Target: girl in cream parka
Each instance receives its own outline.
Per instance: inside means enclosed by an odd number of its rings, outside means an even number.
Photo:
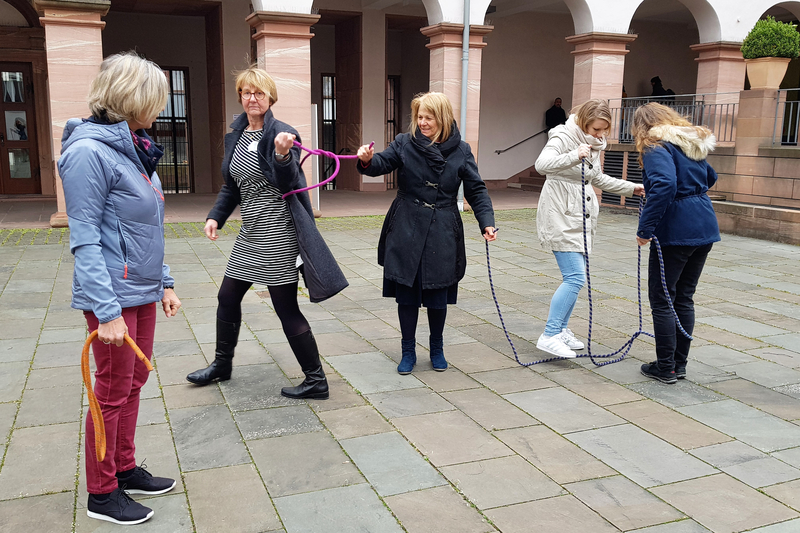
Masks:
[[[600,162],[600,152],[606,148],[606,137],[612,121],[609,107],[604,100],[592,99],[576,108],[565,124],[550,130],[548,142],[535,163],[536,171],[547,177],[540,196],[536,219],[538,236],[543,247],[553,252],[564,280],[552,297],[546,328],[537,341],[537,348],[553,355],[570,358],[577,356],[573,350],[584,349],[584,344],[578,340],[567,326],[579,293],[585,282],[585,264],[583,234],[584,216],[587,230],[587,251],[591,254],[599,208],[594,186],[611,193],[627,196],[644,194],[644,186],[603,174]],[[590,163],[585,165],[586,192],[586,213],[583,212],[583,196],[581,164],[582,159]]]

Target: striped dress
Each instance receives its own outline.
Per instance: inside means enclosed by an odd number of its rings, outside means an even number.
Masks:
[[[258,142],[263,138],[263,132],[244,130],[234,150],[229,169],[240,190],[241,198],[240,208],[243,223],[230,255],[225,275],[237,280],[266,285],[279,285],[299,282],[297,268],[299,249],[293,221],[287,202],[281,198],[281,191],[271,184],[260,170],[257,149]]]

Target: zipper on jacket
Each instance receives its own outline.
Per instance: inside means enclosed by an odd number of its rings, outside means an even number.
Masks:
[[[153,189],[160,197],[162,201],[166,201],[162,193],[153,185],[151,180],[143,173],[140,174],[146,179],[146,180]]]
[[[127,243],[126,243],[121,224],[119,220],[117,220],[117,229],[119,234],[119,238],[120,242],[124,265],[124,270],[123,279],[127,279],[128,273]]]

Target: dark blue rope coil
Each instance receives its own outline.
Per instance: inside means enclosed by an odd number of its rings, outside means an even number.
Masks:
[[[621,361],[629,352],[636,338],[643,334],[654,338],[654,335],[643,330],[643,321],[641,287],[641,247],[637,245],[637,290],[639,329],[617,350],[607,354],[593,355],[591,351],[591,338],[593,318],[593,308],[587,234],[586,221],[586,184],[584,161],[581,161],[582,200],[583,218],[583,234],[585,265],[589,306],[589,321],[587,340],[587,354],[577,354],[577,357],[589,357],[595,366],[603,366]],[[523,366],[529,366],[564,359],[557,356],[546,359],[523,363],[519,358],[518,354],[505,325],[494,287],[490,262],[489,244],[486,240],[486,254],[488,275],[493,298],[504,333],[512,349],[516,361]],[[679,331],[691,341],[693,337],[687,333],[680,323],[667,287],[662,252],[657,238],[653,235],[652,239],[656,246],[659,262],[662,286]],[[639,216],[641,216],[645,200],[639,198]],[[594,359],[607,359],[622,354],[615,359],[599,362]]]

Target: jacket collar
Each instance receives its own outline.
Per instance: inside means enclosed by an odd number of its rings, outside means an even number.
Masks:
[[[697,161],[704,160],[710,152],[714,150],[716,145],[716,137],[707,129],[702,127],[690,126],[659,125],[654,127],[649,130],[649,136],[678,146],[686,156],[693,160]]]
[[[230,128],[234,131],[243,131],[249,126],[249,121],[246,113],[242,112],[242,113],[238,115],[236,119],[230,124]],[[274,119],[272,111],[270,107],[266,112],[264,116],[264,122],[263,131],[265,131]]]

